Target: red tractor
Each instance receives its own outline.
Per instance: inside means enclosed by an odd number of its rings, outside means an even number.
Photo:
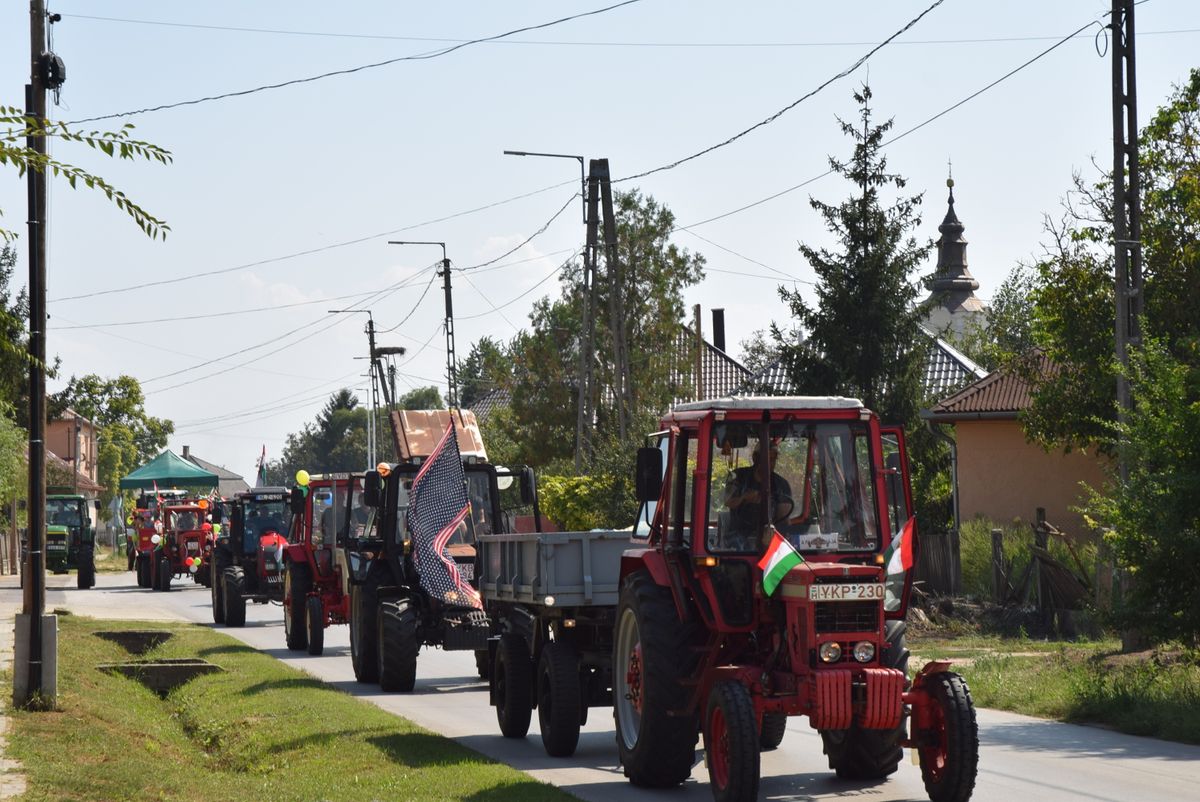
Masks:
[[[207,555],[211,553],[212,543],[211,525],[206,521],[209,507],[207,500],[202,499],[197,502],[164,505],[161,510],[162,535],[157,533],[152,537],[154,558],[151,564],[151,587],[156,590],[169,591],[172,577],[191,575],[195,580]]]
[[[356,504],[361,511],[362,476],[345,473],[309,476],[302,472],[297,476],[298,486],[292,490],[291,544],[287,547],[283,599],[286,645],[291,650],[307,650],[309,654],[319,655],[323,652],[324,628],[334,624],[348,624],[350,615],[349,573],[341,546],[348,539],[350,526],[364,526],[365,514],[356,522],[354,512]]]
[[[187,500],[188,492],[181,489],[171,488],[152,492],[142,491],[137,500],[135,511],[132,515],[131,527],[135,530],[135,541],[128,546],[132,554],[130,568],[136,571],[138,587],[149,588],[153,587],[153,564],[157,557],[156,543],[153,538],[158,535],[160,539],[164,532],[160,507],[166,503],[181,504]]]
[[[912,530],[913,513],[902,430],[883,426],[859,401],[840,398],[730,398],[683,404],[665,417],[652,447],[639,449],[635,487],[642,504],[633,539],[643,541],[623,554],[612,651],[612,694],[617,745],[625,774],[637,786],[677,786],[691,774],[695,745],[701,733],[712,791],[717,801],[757,799],[761,750],[777,747],[789,716],[805,716],[821,736],[830,767],[842,778],[877,781],[896,771],[905,747],[916,751],[927,793],[934,802],[962,802],[971,796],[977,772],[978,732],[969,687],[944,661],[930,662],[910,677],[904,633],[912,570],[888,571],[891,565],[911,566]]]

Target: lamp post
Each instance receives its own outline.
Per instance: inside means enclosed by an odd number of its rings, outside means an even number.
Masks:
[[[440,241],[388,241],[392,245],[434,245],[440,247],[443,255],[441,275],[444,280],[446,346],[447,356],[447,408],[452,409],[458,409],[457,378],[451,281],[451,264],[447,256],[445,243]]]
[[[369,347],[370,409],[367,428],[367,470],[373,470],[377,464],[376,457],[376,435],[375,431],[377,410],[378,405],[377,400],[378,391],[376,374],[374,366],[375,360],[375,342],[374,337],[375,331],[371,309],[340,309],[327,311],[332,314],[366,313],[368,317],[367,331]]]
[[[593,335],[591,307],[592,299],[593,267],[590,248],[584,248],[583,295],[583,315],[581,339],[579,376],[577,383],[577,413],[574,466],[577,473],[581,470],[583,453],[585,449],[585,426],[591,428],[588,412],[592,385],[591,374],[593,359]],[[580,165],[581,185],[580,191],[583,207],[583,223],[590,228],[588,215],[587,184],[584,169],[584,157],[577,155],[505,150],[504,155],[575,159]]]

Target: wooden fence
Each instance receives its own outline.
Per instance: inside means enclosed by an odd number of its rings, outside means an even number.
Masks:
[[[918,587],[926,594],[939,595],[958,595],[961,590],[961,568],[958,532],[929,532],[918,533],[917,557],[915,567],[914,582],[919,583]]]

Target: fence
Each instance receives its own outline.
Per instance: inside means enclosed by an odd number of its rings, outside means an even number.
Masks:
[[[918,537],[917,557],[914,569],[914,581],[924,593],[937,595],[959,595],[961,588],[961,568],[958,533],[954,531],[946,532],[919,532]]]

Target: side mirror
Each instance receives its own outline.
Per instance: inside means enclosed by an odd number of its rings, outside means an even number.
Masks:
[[[291,512],[295,514],[303,514],[305,508],[306,494],[303,488],[295,486],[291,489],[289,501]]]
[[[638,449],[636,467],[635,484],[637,501],[642,502],[657,501],[661,493],[663,477],[663,454],[658,448],[650,447],[643,447]]]
[[[211,523],[218,524],[222,522],[222,508],[220,504],[214,504],[210,506],[209,513],[211,517]]]
[[[522,505],[530,505],[534,503],[536,492],[535,476],[532,467],[526,466],[521,469],[520,482],[520,497]]]
[[[368,507],[377,508],[381,505],[381,475],[377,470],[366,471],[364,479],[363,492],[363,504]]]

